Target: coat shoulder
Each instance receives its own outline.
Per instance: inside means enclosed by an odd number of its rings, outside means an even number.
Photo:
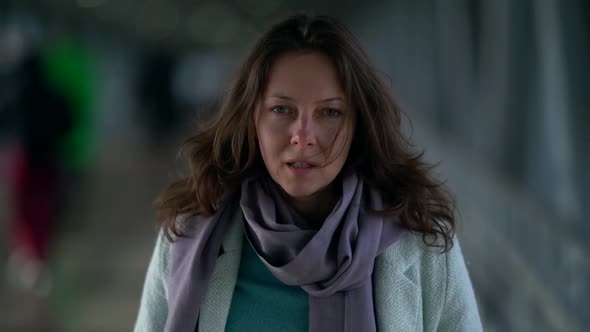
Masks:
[[[421,314],[415,318],[416,326],[425,331],[481,331],[481,325],[476,302],[469,275],[462,253],[458,239],[454,237],[452,249],[442,253],[439,248],[431,247],[425,244],[420,234],[408,233],[385,250],[376,260],[375,267],[374,280],[383,294],[390,292],[396,292],[400,285],[404,285],[405,294],[403,303],[399,303],[398,307],[410,306]],[[384,304],[383,307],[391,307]]]
[[[435,248],[427,246],[423,241],[421,235],[412,233],[407,233],[392,245],[385,249],[378,259],[381,263],[393,265],[398,269],[404,270],[418,263],[428,261],[437,264],[444,264],[445,259],[444,254],[442,254]]]

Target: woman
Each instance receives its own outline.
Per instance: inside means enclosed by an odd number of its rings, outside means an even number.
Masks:
[[[400,131],[400,112],[354,37],[345,27],[331,18],[296,15],[278,23],[262,36],[232,82],[218,116],[208,127],[187,140],[184,148],[190,163],[190,176],[170,185],[157,202],[162,234],[159,238],[148,270],[135,331],[435,331],[481,331],[476,303],[460,249],[454,238],[455,222],[452,203],[442,187],[429,174],[430,167],[409,150],[409,144]]]

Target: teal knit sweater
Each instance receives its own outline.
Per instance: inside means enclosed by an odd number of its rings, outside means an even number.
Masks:
[[[237,281],[234,291],[226,327],[226,332],[237,331],[241,332],[254,331],[258,332],[293,331],[308,331],[308,294],[299,287],[285,285],[272,274],[257,255],[248,240],[243,240],[242,251]]]

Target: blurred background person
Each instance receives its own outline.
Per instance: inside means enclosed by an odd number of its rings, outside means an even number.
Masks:
[[[97,110],[96,101],[98,92],[96,85],[99,78],[100,65],[94,58],[92,52],[85,44],[84,38],[80,34],[80,20],[73,20],[69,31],[59,26],[54,33],[46,35],[43,46],[43,63],[46,79],[53,89],[63,97],[70,107],[71,112],[71,128],[64,136],[59,156],[62,165],[64,177],[64,199],[62,203],[64,209],[69,209],[73,206],[81,207],[85,206],[89,192],[88,174],[91,170],[96,159],[96,142]],[[72,227],[83,227],[84,220],[72,220]]]
[[[34,53],[27,56],[20,68],[22,83],[19,93],[12,103],[6,106],[13,109],[6,111],[17,113],[17,141],[9,158],[10,162],[8,178],[13,205],[9,234],[10,252],[7,270],[9,281],[22,288],[44,294],[48,293],[50,285],[49,263],[62,191],[62,169],[60,151],[65,137],[72,128],[72,108],[63,95],[59,93],[49,84],[42,66],[42,58],[40,53]]]

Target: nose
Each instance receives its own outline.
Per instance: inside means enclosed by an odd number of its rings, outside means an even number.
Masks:
[[[301,148],[312,146],[316,144],[316,137],[314,133],[313,126],[311,122],[308,117],[300,116],[294,123],[293,125],[290,143],[298,146]]]

